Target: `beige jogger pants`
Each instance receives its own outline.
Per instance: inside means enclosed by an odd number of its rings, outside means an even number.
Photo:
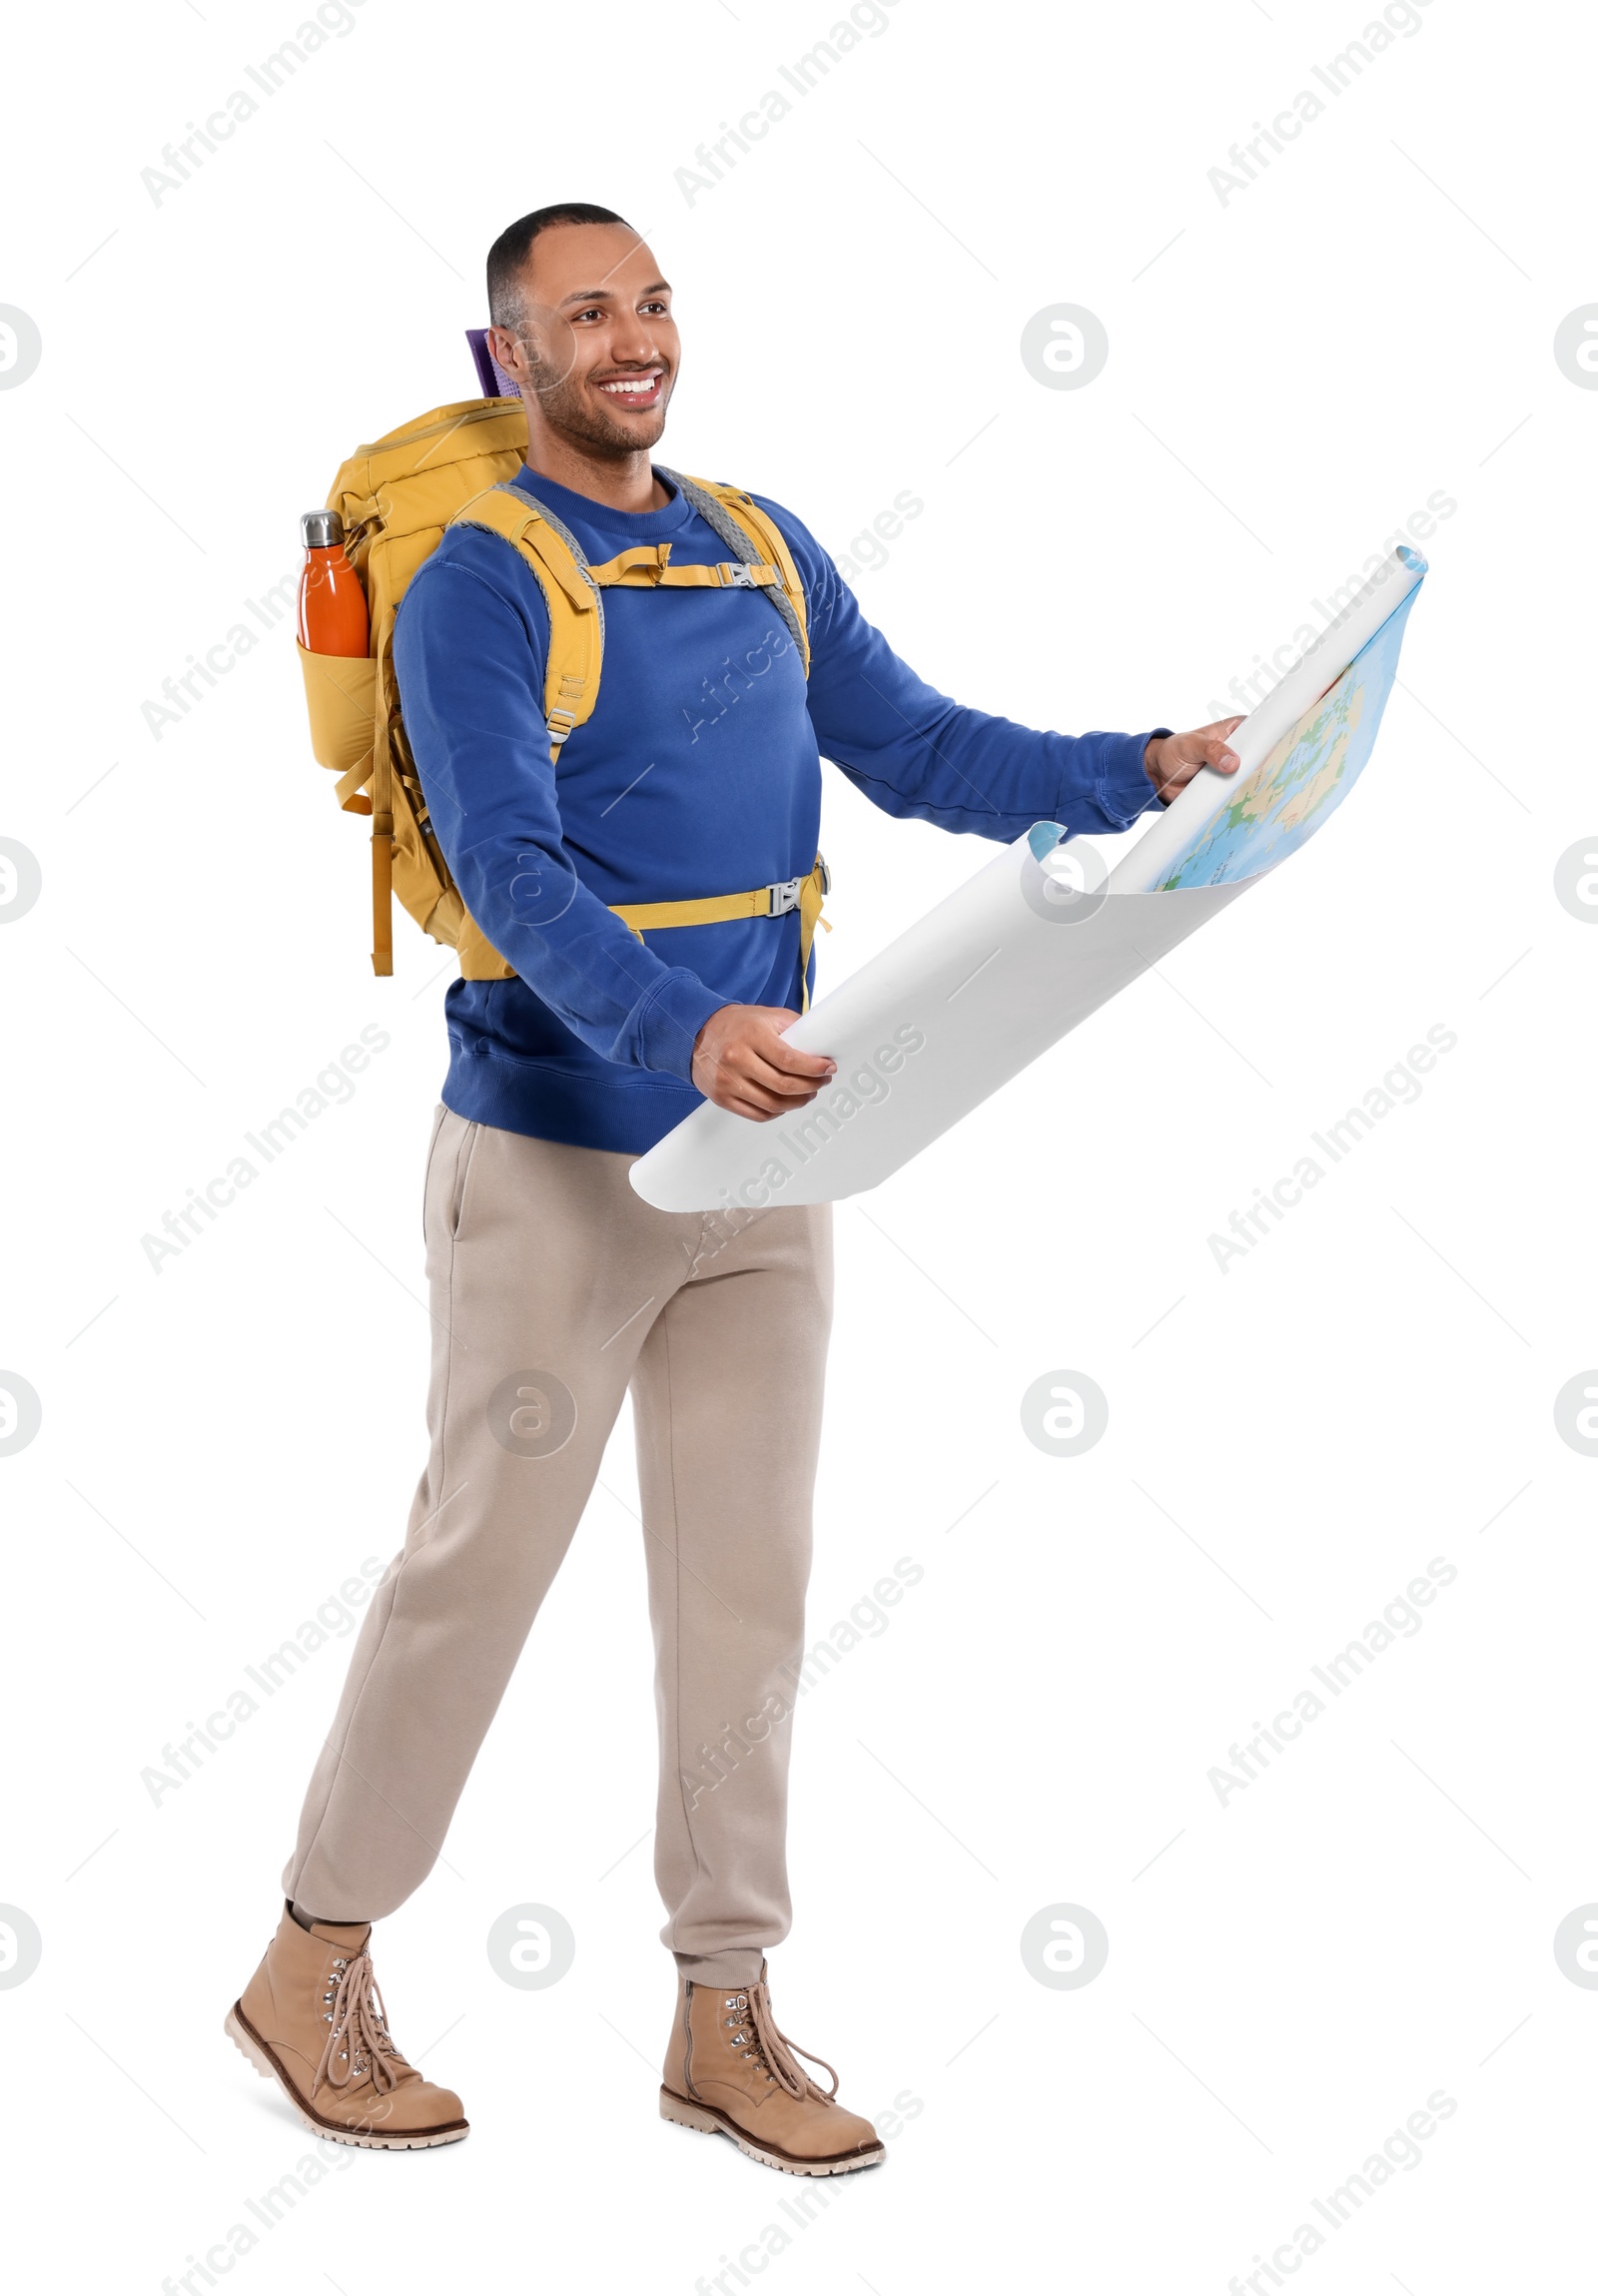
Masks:
[[[428,1408],[430,1449],[401,1551],[378,1591],[354,1651],[339,1711],[312,1780],[284,1889],[314,1919],[360,1921],[393,1912],[430,1871],[472,1762],[589,1496],[624,1392],[632,1388],[656,1673],[660,1760],[654,1872],[668,1915],[662,1935],[684,1973],[711,1985],[750,1983],[791,1920],[784,1852],[789,1724],[803,1644],[803,1612],[832,1290],[830,1207],[674,1215],[647,1206],[628,1185],[629,1155],[555,1144],[468,1122],[439,1108],[428,1157],[424,1217],[433,1342]],[[604,1621],[593,1621],[594,1651],[604,1650]]]

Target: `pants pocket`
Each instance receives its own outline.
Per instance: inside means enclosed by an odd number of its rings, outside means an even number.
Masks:
[[[448,1230],[451,1241],[458,1240],[462,1228],[470,1168],[482,1128],[475,1121],[463,1125],[456,1147],[453,1171],[450,1182],[447,1209]]]
[[[427,1206],[431,1195],[433,1166],[439,1136],[449,1113],[440,1101],[434,1112],[423,1168],[422,1226],[423,1242],[426,1242]]]

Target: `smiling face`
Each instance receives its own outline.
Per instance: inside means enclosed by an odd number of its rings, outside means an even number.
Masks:
[[[609,459],[645,453],[659,440],[680,358],[680,344],[671,312],[671,292],[647,246],[623,225],[555,224],[537,234],[520,275],[521,298],[513,326],[490,329],[490,346],[500,366],[515,379],[527,404],[530,441],[536,455],[540,432],[585,455]]]

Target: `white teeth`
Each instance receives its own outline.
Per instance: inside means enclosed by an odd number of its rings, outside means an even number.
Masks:
[[[660,379],[657,373],[643,378],[606,381],[599,387],[612,394],[643,394],[654,388]]]

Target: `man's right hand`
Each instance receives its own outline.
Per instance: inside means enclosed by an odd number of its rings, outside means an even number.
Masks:
[[[833,1060],[789,1046],[783,1033],[798,1018],[790,1009],[728,1004],[711,1015],[696,1037],[692,1063],[692,1083],[713,1104],[751,1121],[765,1123],[811,1102],[837,1072]]]

